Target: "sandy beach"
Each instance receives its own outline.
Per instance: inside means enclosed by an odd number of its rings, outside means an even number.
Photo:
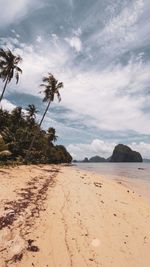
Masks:
[[[11,266],[16,267],[94,267],[150,267],[150,204],[144,197],[136,193],[120,181],[109,180],[103,176],[80,170],[73,167],[68,167],[52,165],[42,165],[40,166],[21,166],[13,168],[0,168],[0,179],[1,183],[0,190],[0,267],[7,267]]]

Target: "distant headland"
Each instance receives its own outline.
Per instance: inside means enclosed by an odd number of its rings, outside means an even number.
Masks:
[[[79,162],[88,163],[92,163],[109,162],[143,162],[143,159],[140,153],[132,150],[131,148],[127,146],[122,144],[117,144],[119,145],[116,145],[111,156],[108,158],[101,157],[97,155],[88,159],[87,157],[83,158],[85,159]],[[76,160],[73,162],[77,162]]]

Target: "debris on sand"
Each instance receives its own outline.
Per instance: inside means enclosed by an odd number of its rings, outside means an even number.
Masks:
[[[12,259],[11,260],[12,263],[15,262],[21,261],[23,257],[23,253],[18,254],[14,255]]]
[[[32,204],[33,204],[37,207],[31,210],[31,215],[32,217],[37,215],[38,212],[38,216],[41,209],[42,203],[46,198],[46,193],[48,189],[49,186],[53,186],[54,185],[53,176],[48,179],[46,179],[39,189],[35,186],[35,182],[38,183],[41,177],[34,177],[30,183],[29,181],[28,185],[30,184],[30,186],[25,188],[21,188],[20,192],[18,192],[19,199],[15,201],[10,201],[5,203],[5,205],[4,210],[8,210],[8,213],[0,217],[0,230],[13,224],[21,214],[23,212]]]
[[[14,263],[21,261],[23,257],[23,252],[19,252],[21,253],[16,254],[10,259],[5,261],[6,263],[7,264],[10,262],[11,264]],[[6,265],[6,266],[7,266],[7,265]]]
[[[28,241],[28,245],[27,250],[33,252],[38,252],[39,250],[38,246],[33,245],[34,240],[29,239]]]
[[[3,233],[8,233],[9,231],[11,236],[9,239],[1,237],[4,241],[0,248],[0,252],[3,252],[3,260],[6,264],[11,263],[13,264],[22,260],[23,256],[26,251],[35,252],[39,252],[39,247],[33,244],[34,240],[29,239],[28,241],[25,237],[29,232],[29,229],[34,225],[35,219],[39,217],[41,211],[45,210],[44,203],[47,197],[49,187],[53,187],[55,184],[54,178],[56,177],[58,171],[54,170],[52,175],[51,173],[48,177],[40,176],[36,176],[26,183],[25,187],[20,188],[17,193],[16,199],[9,201],[6,200],[3,204],[3,212],[0,218],[0,230],[3,230]]]
[[[15,215],[14,212],[9,212],[11,213],[6,214],[6,216],[1,216],[0,219],[0,230],[5,227],[12,224],[15,219]]]
[[[98,182],[94,182],[94,184],[96,187],[100,187],[101,188],[103,184]]]

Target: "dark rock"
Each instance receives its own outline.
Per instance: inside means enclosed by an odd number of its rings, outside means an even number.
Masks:
[[[125,145],[121,144],[120,144],[116,146],[111,157],[110,162],[141,162],[143,161],[142,157],[139,152],[134,151],[129,147]]]
[[[89,162],[95,162],[93,163],[102,162],[106,162],[106,159],[102,157],[98,156],[93,156],[95,157],[91,157],[89,160]]]
[[[88,158],[86,156],[85,158],[82,162],[84,163],[89,162]]]

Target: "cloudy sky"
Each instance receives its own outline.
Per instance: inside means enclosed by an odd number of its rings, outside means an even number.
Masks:
[[[59,137],[58,142],[65,145],[74,157],[78,159],[88,156],[98,155],[108,157],[116,143],[124,143],[141,152],[144,157],[150,157],[150,57],[150,0],[144,0],[21,0],[0,0],[0,16],[1,20],[0,27],[0,46],[12,49],[16,54],[20,54],[23,58],[21,66],[23,73],[17,86],[14,82],[10,84],[2,104],[4,108],[11,110],[14,106],[19,105],[25,107],[30,103],[34,103],[40,111],[39,117],[45,108],[42,102],[42,97],[39,93],[39,85],[43,76],[50,72],[54,74],[57,79],[64,82],[64,88],[61,92],[62,100],[59,104],[56,100],[46,117],[43,127],[47,128],[52,126],[56,128]]]

